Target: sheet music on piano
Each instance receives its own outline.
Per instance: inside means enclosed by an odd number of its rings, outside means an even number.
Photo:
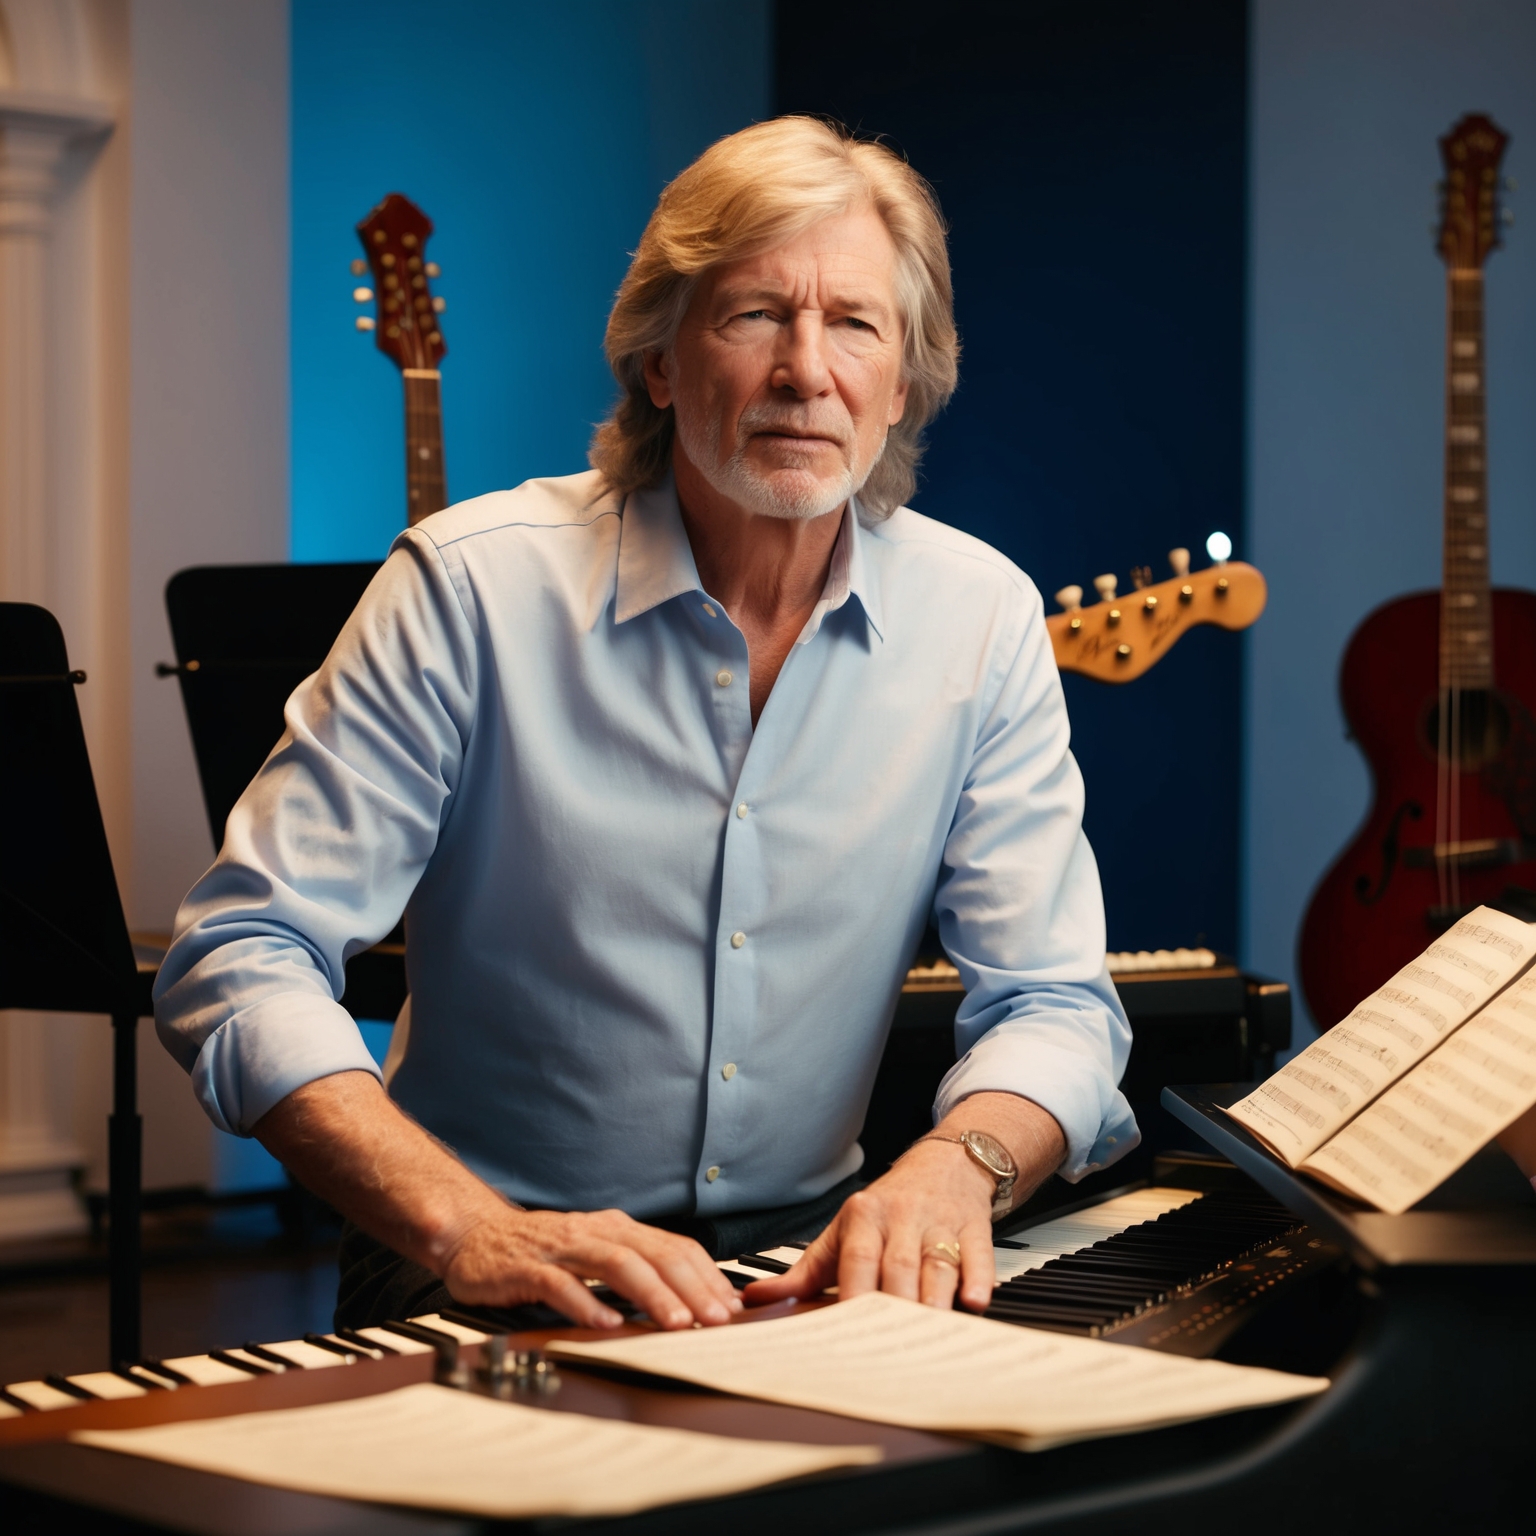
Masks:
[[[1253,1092],[1227,1111],[1293,1168],[1299,1167],[1385,1090],[1400,1079],[1522,973],[1536,956],[1536,928],[1491,908],[1479,907],[1457,922],[1420,955]]]
[[[499,1519],[619,1515],[684,1500],[716,1497],[833,1469],[872,1464],[883,1459],[878,1446],[801,1444],[741,1439],[540,1409],[424,1383],[377,1395],[305,1407],[116,1430],[84,1430],[71,1437],[82,1444],[269,1485],[335,1497],[471,1513]]]

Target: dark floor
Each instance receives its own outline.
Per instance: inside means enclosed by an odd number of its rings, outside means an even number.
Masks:
[[[287,1230],[271,1207],[254,1206],[233,1210],[193,1210],[146,1217],[143,1289],[143,1351],[150,1357],[172,1357],[256,1340],[270,1342],[330,1328],[336,1288],[336,1230],[328,1222]],[[108,1368],[108,1290],[102,1241],[82,1238],[12,1247],[0,1245],[0,1384],[40,1377],[51,1371],[67,1373]]]

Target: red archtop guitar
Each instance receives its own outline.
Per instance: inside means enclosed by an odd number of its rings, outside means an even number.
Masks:
[[[1484,115],[1465,116],[1440,143],[1444,167],[1438,247],[1448,267],[1443,589],[1396,598],[1369,615],[1348,643],[1341,670],[1341,703],[1352,734],[1373,770],[1375,797],[1365,823],[1323,879],[1312,898],[1299,939],[1300,977],[1308,1005],[1319,1027],[1328,1028],[1421,951],[1429,938],[1478,903],[1494,904],[1531,921],[1536,916],[1536,593],[1489,588],[1483,263],[1500,242],[1499,168],[1508,138]]]
[[[434,224],[416,205],[399,193],[391,193],[356,227],[367,257],[353,262],[354,276],[371,272],[374,288],[356,287],[353,297],[360,303],[376,302],[376,316],[359,315],[357,329],[375,332],[378,347],[401,371],[405,393],[407,515],[410,526],[447,505],[446,478],[443,450],[439,366],[447,351],[440,320],[446,302],[432,293],[431,280],[441,274],[436,263],[426,259],[426,247]]]

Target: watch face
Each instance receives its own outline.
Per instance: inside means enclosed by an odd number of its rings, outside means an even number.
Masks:
[[[974,1131],[966,1131],[963,1138],[976,1155],[1001,1179],[1016,1175],[1016,1166],[1011,1156],[1003,1146],[985,1133]]]

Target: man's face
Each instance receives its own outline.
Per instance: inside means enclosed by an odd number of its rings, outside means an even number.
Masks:
[[[871,209],[822,219],[784,246],[707,272],[697,286],[671,351],[646,358],[648,391],[657,407],[675,407],[676,454],[682,455],[714,490],[750,513],[806,520],[833,511],[861,486],[884,446],[888,427],[900,420],[908,391],[902,376],[902,328],[896,295],[896,251],[884,224]]]

